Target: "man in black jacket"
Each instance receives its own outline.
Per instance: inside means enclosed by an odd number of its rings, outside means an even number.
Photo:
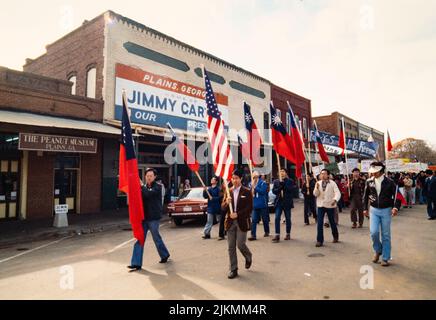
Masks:
[[[363,199],[364,215],[368,217],[368,209],[370,216],[370,232],[373,244],[373,248],[375,253],[373,260],[374,263],[378,263],[380,256],[382,256],[382,266],[389,266],[389,261],[391,258],[391,217],[397,215],[399,207],[394,207],[397,189],[395,183],[384,175],[385,167],[382,162],[373,162],[370,166],[369,173],[374,175],[366,181],[365,189]],[[381,242],[380,239],[380,228],[381,230]]]
[[[279,173],[281,178],[274,181],[273,188],[272,192],[276,195],[275,202],[275,231],[276,235],[272,240],[272,242],[277,243],[280,241],[280,222],[282,213],[283,211],[285,216],[286,222],[286,235],[284,240],[291,240],[290,234],[291,230],[291,209],[294,208],[293,199],[293,194],[296,186],[293,180],[289,178],[286,169],[281,169]]]
[[[143,223],[144,233],[145,238],[149,229],[161,259],[159,263],[166,263],[170,255],[163,241],[159,232],[159,226],[162,215],[162,187],[155,181],[157,173],[155,169],[151,168],[146,168],[145,175],[146,184],[141,183],[144,213],[144,219]],[[133,270],[140,270],[142,266],[143,253],[144,247],[140,245],[139,241],[137,241],[134,246],[131,264],[128,268]]]

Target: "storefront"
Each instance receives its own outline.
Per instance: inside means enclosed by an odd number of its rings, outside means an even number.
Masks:
[[[102,205],[102,151],[106,142],[117,142],[121,130],[103,124],[97,120],[102,121],[103,103],[94,99],[81,98],[70,94],[72,84],[68,82],[0,68],[0,122],[0,220],[49,218],[53,216],[55,204],[68,204],[69,213],[87,213],[100,212]]]

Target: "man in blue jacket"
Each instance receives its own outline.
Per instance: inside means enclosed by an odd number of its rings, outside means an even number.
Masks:
[[[280,221],[282,212],[284,212],[286,223],[286,235],[284,240],[291,240],[290,234],[291,230],[291,209],[294,208],[293,200],[293,196],[294,190],[296,186],[293,180],[289,178],[286,169],[281,169],[279,174],[281,175],[281,182],[279,178],[275,180],[273,186],[273,192],[276,196],[275,203],[275,231],[276,235],[272,240],[272,242],[276,243],[280,241]]]
[[[162,186],[155,181],[157,174],[156,170],[152,168],[146,168],[145,175],[146,184],[141,183],[142,195],[144,211],[144,217],[143,226],[145,239],[149,230],[150,230],[152,237],[161,259],[159,263],[166,263],[170,255],[160,235],[159,230],[160,220],[162,216]],[[142,269],[142,264],[144,247],[140,245],[139,241],[137,241],[134,246],[133,253],[131,261],[131,265],[127,267],[133,271]]]
[[[215,176],[211,178],[211,188],[204,187],[203,196],[204,198],[208,199],[207,208],[207,222],[205,226],[204,231],[203,239],[210,239],[210,235],[213,224],[214,218],[215,216],[219,223],[221,216],[221,196],[220,189],[218,185],[218,177]],[[222,236],[220,233],[220,237]]]
[[[264,180],[259,177],[259,171],[253,171],[253,184],[251,187],[253,194],[253,205],[252,220],[251,237],[247,238],[250,241],[256,240],[256,233],[257,225],[262,217],[264,231],[264,237],[268,237],[270,232],[269,227],[269,214],[267,209],[268,197],[268,185]]]

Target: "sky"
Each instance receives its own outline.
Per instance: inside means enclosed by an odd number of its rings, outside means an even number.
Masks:
[[[312,100],[312,114],[316,116],[338,111],[360,122],[385,132],[389,130],[393,142],[409,137],[424,139],[436,148],[436,0],[208,0],[160,1],[98,0],[64,0],[14,1],[3,1],[0,13],[0,37],[2,45],[0,57],[0,66],[21,70],[26,58],[35,58],[45,52],[45,46],[81,25],[84,19],[89,20],[107,10],[112,10],[259,75],[282,87]]]

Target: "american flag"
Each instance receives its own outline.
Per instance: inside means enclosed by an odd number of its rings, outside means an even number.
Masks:
[[[215,175],[221,177],[226,180],[230,178],[234,167],[232,154],[227,140],[224,122],[221,118],[221,113],[218,108],[218,107],[206,69],[204,69],[204,74],[206,94],[205,98],[207,107],[208,121],[208,133],[212,151],[212,156],[215,173]]]

